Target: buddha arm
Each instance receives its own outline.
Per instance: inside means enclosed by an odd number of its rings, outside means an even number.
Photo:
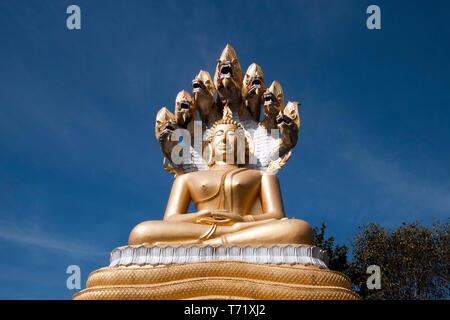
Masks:
[[[280,219],[285,217],[281,194],[280,187],[278,179],[276,175],[272,173],[263,173],[261,180],[261,200],[263,215],[253,215],[252,218],[256,221],[270,219]]]
[[[166,209],[164,219],[166,221],[190,222],[194,222],[200,217],[201,213],[197,212],[193,213],[187,213],[191,199],[188,183],[185,175],[181,175],[176,178],[173,184],[172,188]]]

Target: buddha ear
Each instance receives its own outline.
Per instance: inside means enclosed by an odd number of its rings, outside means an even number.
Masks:
[[[208,166],[212,166],[214,163],[215,162],[214,157],[214,150],[211,143],[211,139],[206,139],[208,140],[205,140],[202,146],[202,156],[203,160],[207,163]]]

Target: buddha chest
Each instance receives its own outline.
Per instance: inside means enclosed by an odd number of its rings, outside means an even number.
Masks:
[[[259,197],[261,178],[261,173],[258,171],[250,170],[243,168],[239,168],[231,170],[207,170],[208,174],[198,174],[190,181],[189,186],[193,201],[196,205],[198,209],[221,210],[243,214],[245,214],[250,210],[254,203]]]

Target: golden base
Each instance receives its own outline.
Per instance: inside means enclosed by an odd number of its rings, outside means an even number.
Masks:
[[[352,300],[359,299],[358,295],[351,291],[349,278],[340,273],[311,265],[282,265],[227,261],[215,261],[181,264],[159,265],[155,266],[149,265],[140,266],[134,265],[123,267],[105,267],[91,273],[88,279],[86,288],[73,296],[74,300],[127,300],[208,299],[309,300]]]

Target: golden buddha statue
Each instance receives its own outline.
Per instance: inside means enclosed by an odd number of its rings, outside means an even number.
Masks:
[[[313,245],[313,230],[306,221],[285,218],[279,182],[275,172],[286,164],[297,142],[300,122],[297,102],[288,102],[284,108],[284,95],[280,84],[275,81],[266,91],[265,80],[261,68],[255,63],[248,68],[244,78],[235,50],[228,44],[219,59],[213,81],[208,71],[201,71],[192,82],[192,98],[184,89],[177,94],[173,113],[164,107],[157,114],[154,133],[164,155],[163,166],[175,177],[163,220],[143,222],[134,227],[129,236],[128,245],[115,248],[111,253],[109,266],[96,270],[89,275],[85,289],[74,295],[74,299],[314,299],[359,299],[351,290],[351,282],[346,276],[328,269],[326,252]],[[195,204],[197,212],[188,213],[191,201]],[[182,136],[184,143],[179,143],[178,136]],[[201,119],[201,125],[196,120]]]
[[[224,117],[213,125],[203,148],[208,156],[209,170],[192,172],[180,175],[174,181],[163,221],[148,221],[138,224],[132,231],[129,238],[129,245],[193,244],[213,245],[228,244],[242,245],[251,244],[265,245],[280,244],[313,244],[313,230],[307,222],[296,219],[287,219],[285,216],[279,182],[275,174],[258,170],[253,170],[243,167],[249,157],[251,138],[242,126],[231,117],[231,111],[225,106]],[[245,141],[245,161],[239,161],[239,140]],[[191,213],[187,212],[192,200],[198,211]]]

